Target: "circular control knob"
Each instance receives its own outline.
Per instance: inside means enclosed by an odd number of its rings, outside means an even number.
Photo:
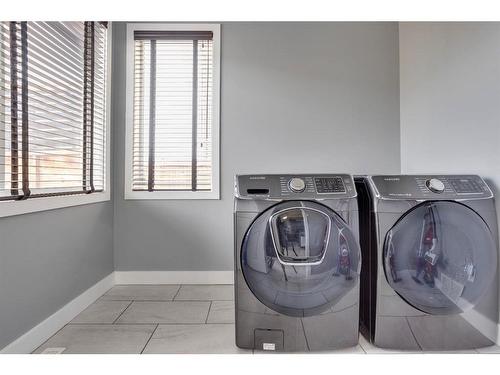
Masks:
[[[288,185],[291,191],[296,192],[300,192],[304,191],[306,186],[305,181],[301,178],[293,178],[289,180]]]
[[[435,193],[441,193],[443,192],[445,188],[444,184],[441,180],[434,178],[432,178],[426,181],[426,185],[428,188],[430,190]]]

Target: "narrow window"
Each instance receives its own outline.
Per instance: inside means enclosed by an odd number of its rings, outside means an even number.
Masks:
[[[218,114],[218,74],[215,63],[217,38],[214,38],[214,30],[196,30],[183,29],[179,30],[133,30],[133,86],[132,99],[133,105],[131,135],[132,157],[126,159],[130,160],[130,192],[163,193],[148,195],[152,198],[192,198],[210,197],[202,193],[218,194],[218,145]]]

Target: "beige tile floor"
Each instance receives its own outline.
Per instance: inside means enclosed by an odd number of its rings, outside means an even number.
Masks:
[[[251,354],[252,351],[239,349],[234,344],[234,294],[232,285],[117,285],[107,292],[37,349],[34,353],[40,353],[57,348],[64,353],[243,353]],[[373,346],[360,335],[360,344],[354,347],[327,353],[399,353],[395,351],[384,350]],[[459,353],[500,353],[500,347],[494,346],[486,348]]]

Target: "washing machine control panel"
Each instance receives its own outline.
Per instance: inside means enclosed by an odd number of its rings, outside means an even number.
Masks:
[[[334,193],[345,193],[346,189],[345,188],[344,180],[340,177],[336,177],[315,177],[314,179],[316,190],[319,194]]]
[[[372,181],[377,192],[380,198],[393,199],[477,199],[489,198],[493,196],[491,191],[483,179],[476,175],[388,175],[384,176],[372,176]]]
[[[356,196],[353,179],[352,176],[345,174],[310,174],[290,175],[244,175],[236,176],[235,187],[235,193],[237,197],[253,199],[320,199],[343,198],[352,198]]]

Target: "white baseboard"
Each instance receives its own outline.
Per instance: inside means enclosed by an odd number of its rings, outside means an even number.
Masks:
[[[0,354],[21,354],[30,353],[37,348],[97,299],[116,284],[229,284],[233,284],[233,271],[115,271],[91,287],[33,328],[2,349],[0,350]]]
[[[115,271],[115,280],[116,284],[233,284],[234,280],[234,271]]]
[[[30,353],[38,347],[86,308],[115,284],[114,273],[112,273],[85,291],[46,319],[30,330],[2,349],[0,353],[5,354],[26,354]]]

